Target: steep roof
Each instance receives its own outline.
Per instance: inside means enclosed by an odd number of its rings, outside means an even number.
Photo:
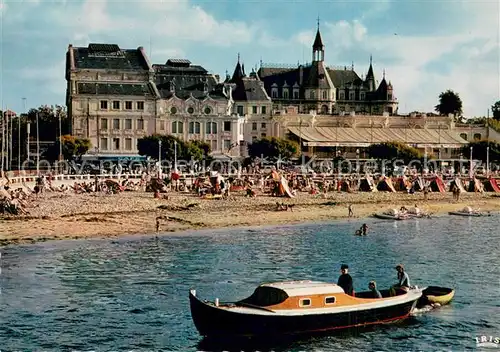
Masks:
[[[313,45],[313,49],[324,49],[324,44],[323,44],[319,28],[318,27],[315,39]]]
[[[330,84],[327,70],[325,67],[323,62],[317,61],[312,64],[309,71],[307,78],[304,85],[307,88],[331,88]]]
[[[75,69],[101,69],[124,70],[142,70],[147,71],[150,69],[149,64],[142,47],[135,49],[120,49],[118,45],[114,44],[100,44],[92,43],[85,47],[74,47],[70,46],[69,50],[72,50],[72,54],[69,58],[73,57]]]

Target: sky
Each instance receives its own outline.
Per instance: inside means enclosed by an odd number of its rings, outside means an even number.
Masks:
[[[311,48],[316,30],[318,16],[325,49],[325,62],[331,66],[353,66],[359,75],[366,75],[371,54],[376,80],[381,80],[385,69],[386,79],[392,82],[400,113],[415,111],[432,112],[440,93],[450,88],[462,98],[465,117],[485,116],[492,104],[500,98],[500,1],[440,0],[363,1],[307,0],[284,1],[274,0],[147,0],[143,1],[89,0],[16,1],[0,0],[0,98],[2,107],[18,112],[24,111],[23,97],[27,109],[44,104],[65,104],[65,54],[69,45],[86,46],[90,43],[114,43],[125,49],[144,47],[153,63],[164,63],[170,58],[184,58],[224,77],[226,70],[232,73],[239,52],[248,72],[260,63],[293,64],[311,61]]]

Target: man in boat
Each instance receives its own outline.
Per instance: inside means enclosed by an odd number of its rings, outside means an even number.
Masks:
[[[352,277],[348,273],[348,269],[349,269],[348,265],[342,263],[341,268],[341,274],[338,280],[338,286],[339,286],[343,289],[345,293],[349,295],[354,296],[353,283]]]
[[[393,296],[396,294],[396,288],[398,288],[408,292],[410,287],[410,280],[408,274],[406,273],[402,264],[398,264],[395,268],[396,268],[397,272],[398,283],[390,288],[390,295]]]
[[[376,286],[376,282],[374,281],[370,281],[368,286],[373,295],[373,298],[382,298],[382,296],[380,292],[377,288]]]

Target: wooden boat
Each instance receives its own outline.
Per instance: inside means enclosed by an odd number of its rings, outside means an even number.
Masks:
[[[453,212],[449,212],[449,215],[461,216],[470,217],[477,217],[490,216],[490,214],[488,213],[472,212],[457,211]]]
[[[412,217],[405,214],[400,214],[394,215],[382,213],[374,213],[373,216],[380,219],[389,220],[397,220],[395,221],[406,220],[412,218]]]
[[[422,295],[422,290],[417,288],[412,289],[408,292],[398,289],[395,296],[390,297],[388,290],[381,292],[384,298],[373,298],[372,292],[362,292],[353,297],[345,294],[342,288],[336,284],[312,281],[292,281],[286,282],[269,283],[258,286],[250,297],[233,303],[220,303],[217,298],[213,303],[198,298],[195,290],[190,290],[189,296],[192,318],[197,329],[201,335],[209,337],[254,337],[305,334],[372,325],[398,322],[407,318],[419,299]]]
[[[417,301],[417,307],[420,308],[427,305],[438,304],[442,306],[449,304],[454,297],[455,290],[451,288],[440,287],[434,286],[430,286],[425,288],[422,293],[422,297]]]

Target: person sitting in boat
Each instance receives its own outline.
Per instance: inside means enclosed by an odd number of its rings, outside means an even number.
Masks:
[[[390,290],[391,296],[394,296],[396,293],[396,288],[398,288],[408,292],[410,287],[410,280],[408,274],[406,273],[402,264],[398,264],[395,268],[396,268],[397,272],[398,283],[396,285],[392,286]]]
[[[338,286],[339,286],[343,289],[345,293],[351,296],[354,296],[353,283],[352,277],[348,273],[348,269],[349,269],[348,265],[342,263],[341,268],[341,274],[338,280]]]
[[[382,298],[382,294],[378,290],[376,286],[376,282],[374,281],[370,281],[368,285],[369,288],[373,295],[373,298]]]

